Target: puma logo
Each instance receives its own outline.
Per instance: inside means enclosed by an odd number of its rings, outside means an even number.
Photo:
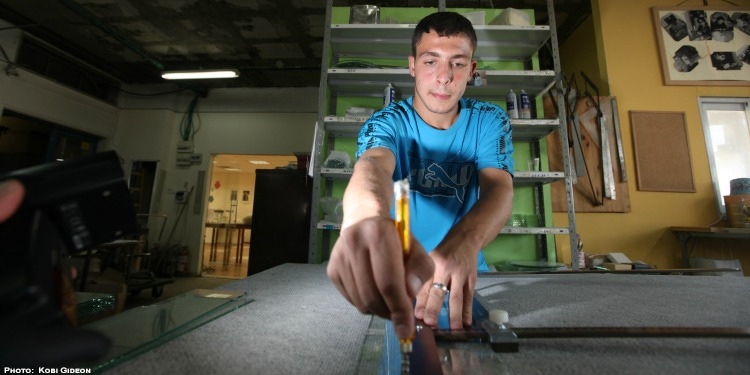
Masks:
[[[462,184],[456,181],[439,165],[433,163],[428,166],[426,170],[428,172],[423,176],[427,179],[440,182],[441,188],[448,188],[453,190],[454,194],[459,201],[463,203],[466,191],[466,187],[468,180]]]

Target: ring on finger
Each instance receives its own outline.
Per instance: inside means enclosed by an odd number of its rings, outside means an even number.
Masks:
[[[450,292],[448,288],[445,284],[439,282],[436,282],[432,283],[432,288],[435,288],[440,290],[444,292],[444,294],[449,294]]]

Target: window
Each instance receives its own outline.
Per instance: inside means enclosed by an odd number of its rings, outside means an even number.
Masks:
[[[0,117],[0,173],[12,171],[58,160],[66,160],[92,154],[96,151],[98,136],[82,132],[5,108]]]
[[[700,97],[699,103],[705,139],[717,206],[722,216],[726,213],[724,205],[723,196],[730,194],[730,183],[731,179],[750,177],[750,115],[750,98],[716,98]]]

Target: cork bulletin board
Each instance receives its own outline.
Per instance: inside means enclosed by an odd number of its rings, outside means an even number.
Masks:
[[[695,187],[684,112],[630,111],[630,116],[635,158],[638,190],[647,191],[686,192],[696,192]]]

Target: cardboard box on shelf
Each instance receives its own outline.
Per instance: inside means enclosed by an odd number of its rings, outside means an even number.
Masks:
[[[602,264],[602,267],[606,268],[610,270],[629,270],[633,269],[631,264],[617,263],[606,262]]]
[[[623,253],[608,253],[608,259],[613,263],[632,263],[632,261]]]
[[[531,26],[531,19],[530,14],[524,11],[512,8],[506,8],[502,13],[493,19],[490,23],[490,25],[496,25],[519,26]]]

